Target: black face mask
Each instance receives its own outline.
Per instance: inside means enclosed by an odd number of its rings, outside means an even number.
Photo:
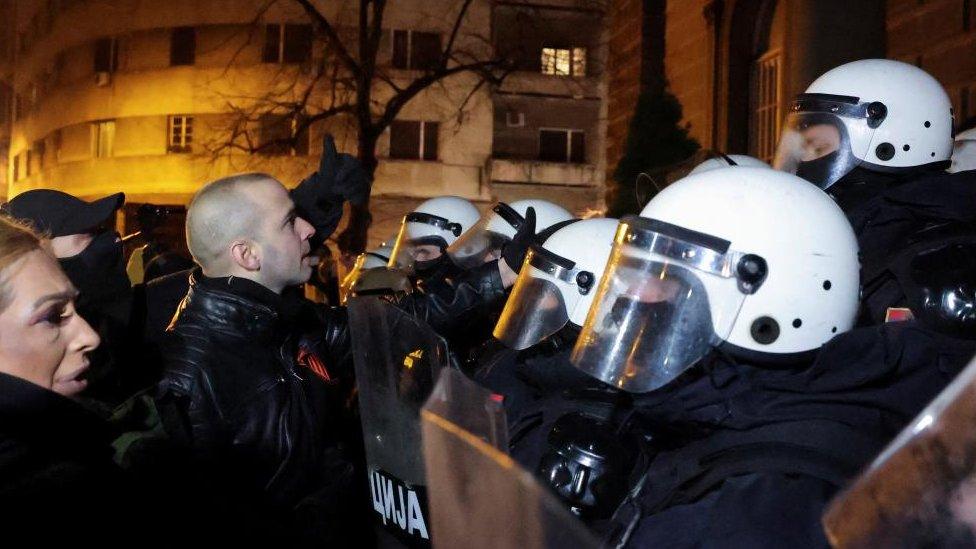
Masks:
[[[821,188],[824,188],[824,184],[832,179],[832,170],[836,168],[836,164],[840,154],[840,149],[814,160],[808,161],[800,162],[797,167],[796,175],[816,185]]]
[[[59,259],[60,266],[79,292],[77,307],[84,317],[86,310],[115,316],[127,315],[128,301],[131,295],[131,286],[127,276],[123,262],[123,248],[118,234],[113,232],[104,232],[97,235],[81,253],[71,257]]]
[[[624,323],[627,317],[642,319],[646,319],[644,323],[648,325],[666,325],[671,322],[675,312],[675,306],[671,303],[666,301],[658,302],[645,302],[626,297],[621,297],[614,303],[609,316],[618,326]]]
[[[413,269],[417,277],[422,277],[431,276],[436,270],[445,265],[448,258],[447,254],[442,252],[442,254],[436,258],[422,261],[415,261]]]

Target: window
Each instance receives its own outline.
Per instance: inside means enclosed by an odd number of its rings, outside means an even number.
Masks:
[[[62,132],[60,128],[54,132],[52,139],[52,143],[54,150],[54,160],[60,162],[61,157],[62,145]]]
[[[30,177],[32,172],[32,152],[29,148],[26,152],[25,165],[25,177]]]
[[[543,47],[541,57],[541,70],[543,74],[561,76],[586,76],[586,60],[587,52],[586,48],[579,47],[569,48],[559,48]]]
[[[17,182],[20,178],[20,171],[19,167],[20,163],[20,154],[13,156],[12,163],[12,179]]]
[[[170,61],[170,66],[193,65],[195,62],[196,36],[196,30],[192,27],[178,27],[172,29],[171,38]]]
[[[520,112],[510,111],[506,111],[506,126],[511,128],[515,128],[524,127],[525,121],[524,113]]]
[[[540,133],[539,148],[539,159],[543,161],[558,162],[585,163],[585,135],[583,131],[579,130],[549,129],[541,129]]]
[[[267,155],[307,155],[309,148],[309,138],[307,128],[299,130],[300,120],[290,115],[265,114],[260,117],[259,126],[259,132],[260,154]]]
[[[782,117],[780,109],[781,81],[781,68],[782,56],[780,51],[774,51],[765,55],[757,61],[754,67],[753,95],[754,99],[753,123],[754,149],[756,157],[766,162],[772,162],[780,135],[780,126]]]
[[[435,68],[439,64],[442,53],[441,48],[441,35],[437,33],[401,30],[393,30],[393,67],[403,69],[413,69],[426,70]]]
[[[302,63],[310,60],[312,43],[312,31],[310,25],[287,24],[283,25],[277,24],[268,24],[266,28],[265,42],[261,61],[268,63]]]
[[[24,98],[21,94],[15,94],[14,99],[14,121],[18,121],[22,119],[25,115],[26,109],[26,104]]]
[[[101,72],[114,72],[118,65],[118,48],[117,39],[113,37],[100,39],[95,42],[94,65],[94,70],[96,73]]]
[[[409,159],[438,160],[438,142],[439,122],[395,120],[391,125],[390,132],[390,158],[401,159]]]
[[[112,156],[114,140],[115,124],[114,120],[94,122],[91,125],[91,156],[95,158],[104,158]]]
[[[192,148],[193,134],[193,117],[184,115],[174,115],[169,117],[168,144],[168,152],[179,153],[191,152]]]
[[[38,171],[42,170],[45,164],[46,150],[46,142],[42,139],[35,141],[33,148],[34,154],[36,157]]]

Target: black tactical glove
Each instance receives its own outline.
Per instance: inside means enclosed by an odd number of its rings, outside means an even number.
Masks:
[[[516,273],[519,273],[528,251],[529,246],[534,242],[536,222],[536,214],[534,208],[529,207],[526,212],[523,223],[511,240],[503,246],[502,253],[502,257],[509,268]]]
[[[371,179],[357,159],[349,154],[337,152],[333,136],[326,133],[323,144],[323,150],[318,171],[312,174],[290,192],[301,217],[313,225],[316,231],[311,242],[313,249],[317,247],[334,232],[341,219],[343,211],[343,202],[347,200],[354,205],[363,205],[368,201]]]

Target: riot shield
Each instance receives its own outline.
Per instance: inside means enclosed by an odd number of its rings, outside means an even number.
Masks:
[[[490,549],[594,548],[598,545],[585,526],[528,472],[515,463],[504,451],[507,446],[507,430],[503,408],[491,394],[455,370],[442,369],[437,385],[422,411],[423,445],[429,489],[433,544],[440,548]]]
[[[823,521],[828,539],[835,548],[893,547],[976,547],[976,360],[974,360],[879,456],[846,491],[837,497],[827,509]]]
[[[427,518],[427,496],[421,442],[419,411],[432,390],[440,370],[449,364],[446,342],[424,323],[376,297],[355,297],[348,302],[348,311],[359,397],[359,406],[363,429],[373,509],[384,528],[398,540],[411,547],[429,546],[429,524]]]

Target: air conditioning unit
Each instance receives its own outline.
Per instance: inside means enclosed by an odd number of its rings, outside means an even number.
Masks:
[[[106,71],[100,71],[95,73],[95,82],[96,86],[101,87],[108,86],[111,82],[111,73]]]
[[[506,114],[506,126],[512,128],[517,128],[524,127],[525,123],[525,117],[523,112],[508,111]]]

